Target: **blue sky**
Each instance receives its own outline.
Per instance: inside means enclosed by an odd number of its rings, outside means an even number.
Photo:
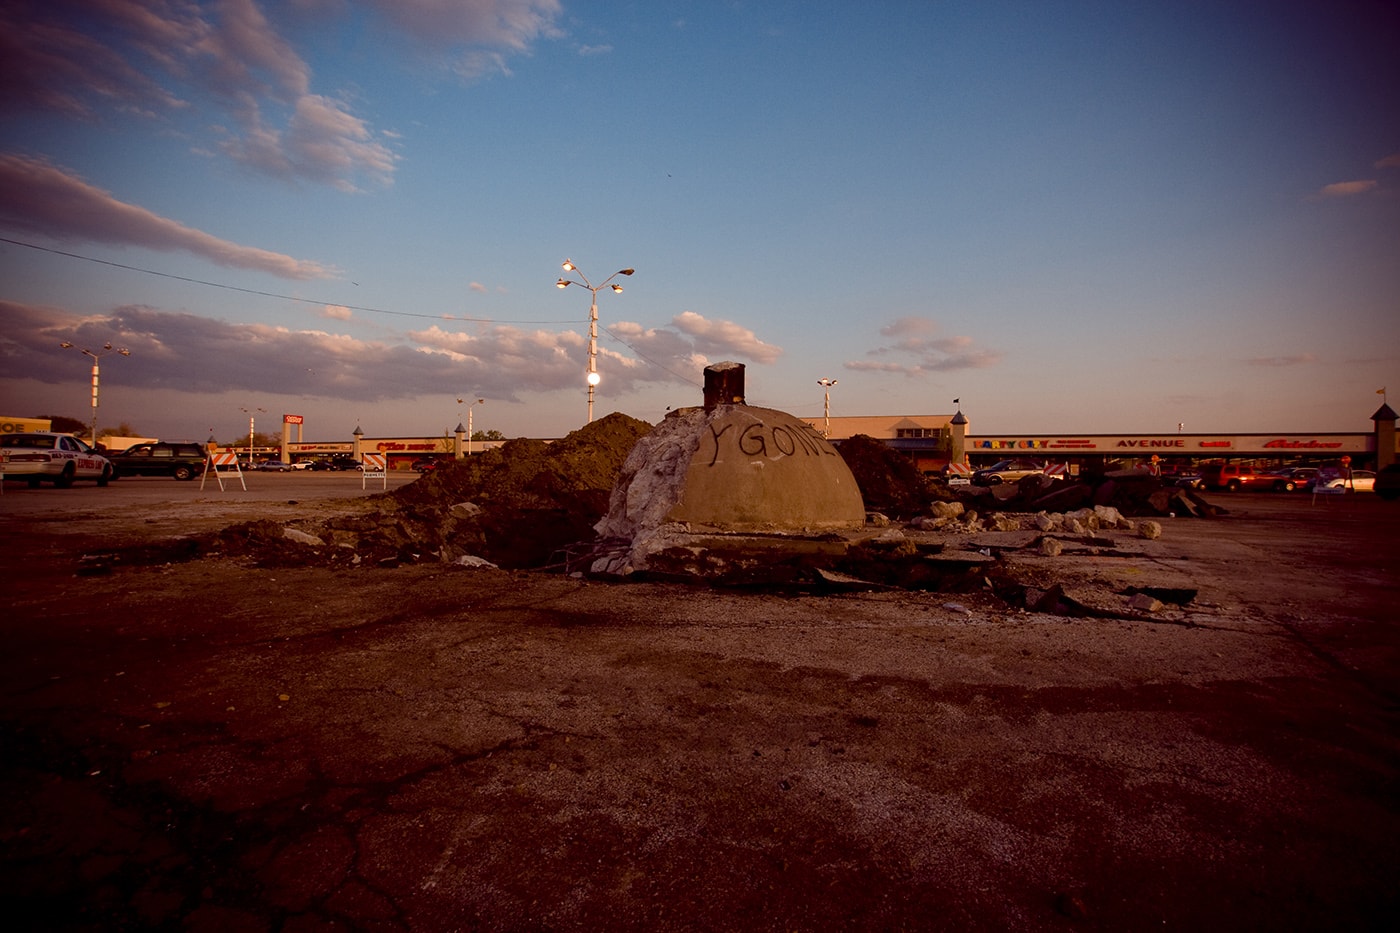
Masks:
[[[1400,13],[1385,2],[569,2],[565,0],[6,0],[0,13],[0,414],[89,416],[88,359],[58,343],[131,349],[103,359],[100,422],[169,438],[238,437],[251,409],[304,415],[307,439],[440,433],[464,419],[463,399],[483,398],[474,426],[514,436],[561,436],[586,421],[588,291],[554,286],[567,256],[596,284],[626,266],[625,293],[601,292],[596,417],[617,410],[655,423],[672,406],[699,404],[702,366],[725,359],[746,363],[749,402],[814,417],[822,412],[821,378],[833,378],[832,415],[946,414],[958,397],[975,433],[1367,431],[1382,386],[1400,388]]]

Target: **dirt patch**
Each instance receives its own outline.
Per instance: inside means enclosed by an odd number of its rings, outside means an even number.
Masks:
[[[570,576],[419,562],[371,573],[339,566],[259,567],[246,558],[163,559],[155,546],[95,577],[74,577],[80,557],[166,529],[165,515],[50,515],[42,521],[6,520],[0,548],[8,610],[1,621],[0,891],[19,930],[173,929],[592,930],[1023,930],[1209,928],[1388,929],[1397,904],[1400,644],[1393,621],[1399,511],[1373,499],[1310,509],[1305,498],[1241,496],[1221,520],[1164,519],[1161,537],[961,528],[943,533],[941,553],[889,536],[886,559],[966,561],[970,591],[851,590],[820,593],[642,583],[603,585]],[[1039,600],[1017,605],[978,583],[978,561],[998,562]],[[1164,603],[1137,618],[1053,614],[1067,599],[1088,607],[1121,606],[1136,595]],[[1048,533],[1066,544],[1053,558],[1033,543]],[[297,521],[281,508],[269,536]],[[319,522],[327,505],[297,506]]]

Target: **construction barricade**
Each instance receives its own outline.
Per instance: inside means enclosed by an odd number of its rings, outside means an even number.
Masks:
[[[236,476],[243,490],[246,491],[246,485],[236,452],[210,452],[205,465],[205,470],[201,476],[200,489],[203,490],[206,478],[212,473],[215,477],[221,492],[224,491],[224,475]]]
[[[380,453],[364,453],[362,463],[362,489],[367,488],[367,484],[370,479],[380,479],[382,488],[387,489],[387,455]]]

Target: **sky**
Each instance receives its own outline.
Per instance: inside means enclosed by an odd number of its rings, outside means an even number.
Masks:
[[[1400,388],[1400,6],[1386,2],[1242,0],[821,2],[817,0],[0,0],[0,415],[91,418],[89,349],[101,355],[100,428],[125,423],[146,437],[230,441],[299,413],[307,440],[440,435],[472,415],[476,430],[555,438],[586,424],[590,286],[599,288],[596,418],[617,410],[655,424],[672,408],[700,404],[703,367],[722,360],[745,363],[748,403],[819,417],[827,378],[832,416],[966,413],[971,434],[1367,432],[1384,388]]]

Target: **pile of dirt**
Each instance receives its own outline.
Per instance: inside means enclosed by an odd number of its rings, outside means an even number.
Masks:
[[[867,511],[876,511],[894,518],[910,518],[924,513],[936,495],[911,458],[881,441],[866,435],[856,435],[842,442],[837,449],[851,471],[861,492]]]
[[[649,424],[622,414],[611,414],[552,443],[521,438],[467,459],[448,463],[403,488],[365,500],[368,507],[363,513],[278,526],[265,522],[234,526],[219,534],[213,549],[231,555],[250,556],[263,566],[314,565],[391,566],[425,560],[465,563],[481,560],[506,568],[538,568],[565,563],[569,548],[594,539],[593,527],[606,512],[610,494],[623,462],[637,441],[651,429]]]

